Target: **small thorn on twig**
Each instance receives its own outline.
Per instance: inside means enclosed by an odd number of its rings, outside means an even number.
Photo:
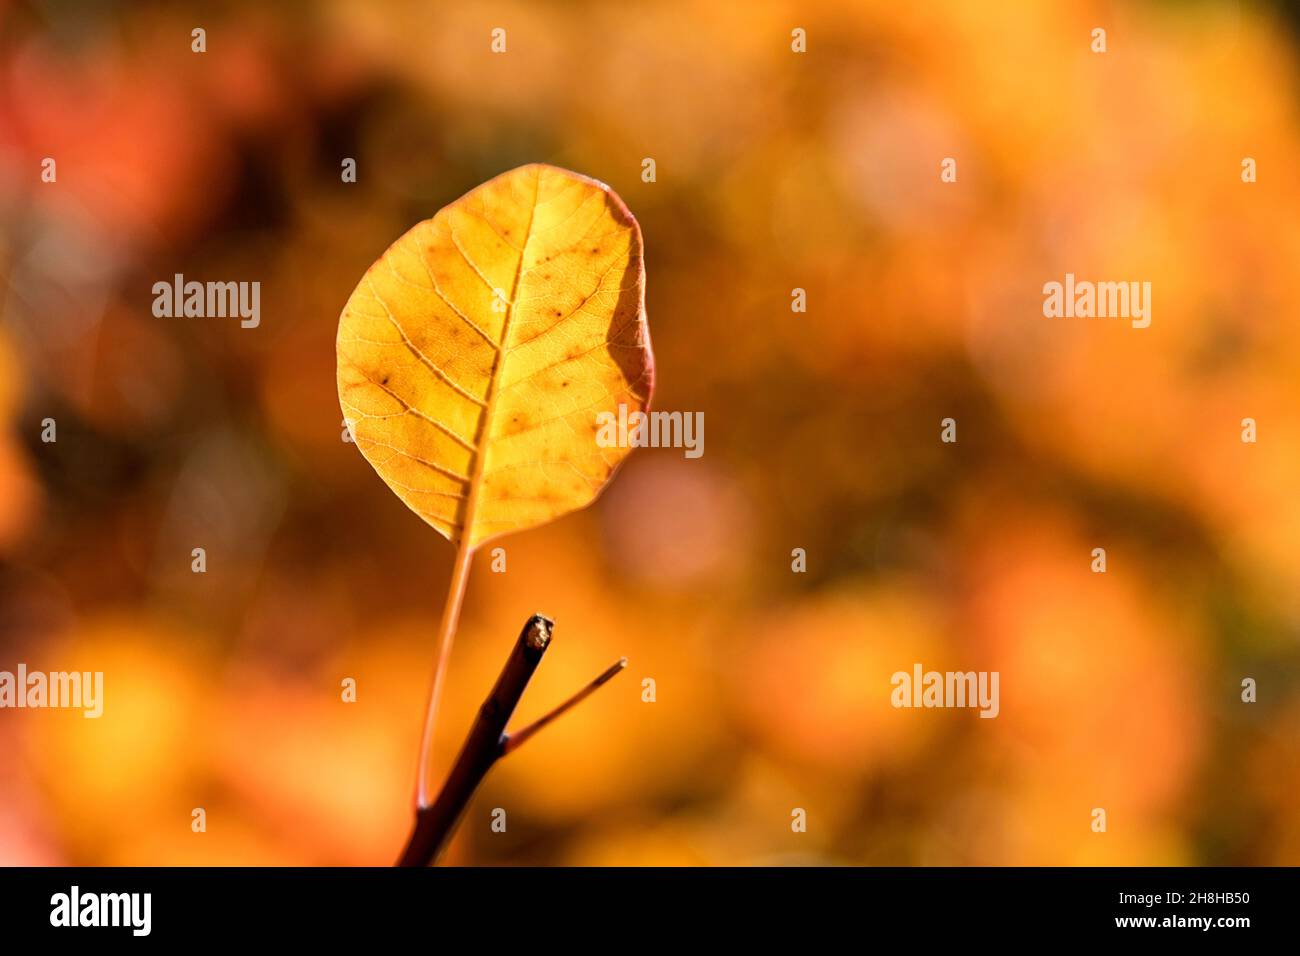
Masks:
[[[627,657],[622,657],[570,698],[536,721],[518,731],[503,735],[501,750],[503,756],[514,751],[532,736],[566,712],[581,702],[614,677],[627,666]]]

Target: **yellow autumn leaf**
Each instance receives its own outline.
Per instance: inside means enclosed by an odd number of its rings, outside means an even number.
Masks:
[[[467,554],[489,538],[541,524],[592,502],[629,449],[598,444],[600,413],[645,411],[653,384],[653,362],[644,308],[644,273],[640,227],[618,196],[598,181],[555,167],[533,164],[507,172],[467,193],[400,237],[367,271],[342,311],[337,338],[338,389],[343,412],[358,448],[389,486],[409,507]]]
[[[337,341],[339,397],[355,444],[397,496],[458,547],[437,639],[439,648],[421,744],[416,805],[427,808],[431,796],[432,748],[441,692],[474,552],[488,538],[540,524],[592,502],[630,449],[599,442],[609,431],[603,417],[645,411],[653,384],[653,362],[645,316],[642,241],[638,225],[620,199],[602,183],[555,167],[533,164],[506,173],[471,191],[407,232],[372,265],[350,297],[340,318]]]

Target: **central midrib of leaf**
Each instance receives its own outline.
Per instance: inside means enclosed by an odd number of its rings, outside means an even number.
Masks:
[[[507,343],[518,296],[518,289],[523,273],[536,212],[542,171],[540,167],[535,169],[534,192],[529,210],[529,217],[511,287],[496,356],[490,373],[485,408],[474,443],[475,449],[464,511],[459,530],[458,546],[465,547],[473,534],[475,515],[479,499],[485,467],[487,446],[492,432],[492,424],[500,381],[507,352]]]

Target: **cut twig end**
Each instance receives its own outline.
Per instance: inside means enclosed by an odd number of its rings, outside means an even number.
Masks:
[[[551,640],[554,621],[541,614],[534,614],[530,619],[524,635],[525,642],[531,648],[538,651],[545,650]]]

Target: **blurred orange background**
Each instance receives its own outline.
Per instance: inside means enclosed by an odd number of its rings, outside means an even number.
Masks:
[[[1224,2],[390,3],[330,0],[313,4],[0,4],[0,669],[104,670],[106,712],[0,710],[0,864],[390,864],[407,834],[420,725],[453,550],[394,497],[343,435],[334,375],[337,316],[360,275],[404,230],[479,183],[524,162],[547,161],[609,182],[641,221],[660,409],[705,412],[705,456],[639,450],[592,508],[506,540],[507,573],[478,556],[451,667],[437,754],[446,766],[527,615],[553,615],[557,634],[516,721],[541,714],[623,654],[629,670],[491,772],[446,859],[461,864],[1292,864],[1300,862],[1300,561],[1300,299],[1300,198],[1296,20],[1275,6]],[[1042,285],[1065,275],[1152,282],[1152,326],[1042,317]],[[1001,672],[1001,715],[891,708],[889,675],[913,666]],[[262,282],[262,321],[153,317],[151,286],[173,277]],[[940,419],[958,420],[958,443],[939,442]],[[1259,702],[1241,703],[1242,678],[1258,680]],[[958,182],[940,182],[942,158],[957,158]],[[1242,418],[1258,420],[1259,442],[1241,442]],[[807,549],[807,573],[791,573],[791,549]],[[1107,833],[1091,832],[1091,808],[1107,809]],[[1258,183],[1241,182],[1242,158],[1258,161]],[[492,28],[507,30],[507,53],[490,52]],[[1107,549],[1108,573],[1091,573],[1094,547]],[[206,548],[207,573],[191,573],[192,548]],[[42,158],[57,159],[57,183],[41,182]],[[1089,50],[1094,27],[1107,30],[1107,53]],[[806,29],[807,53],[791,52],[791,29]],[[508,810],[506,833],[488,827],[494,807]],[[807,290],[807,313],[791,313],[793,288]],[[807,810],[807,833],[791,832],[794,807]],[[207,30],[207,52],[191,52],[193,28]]]

